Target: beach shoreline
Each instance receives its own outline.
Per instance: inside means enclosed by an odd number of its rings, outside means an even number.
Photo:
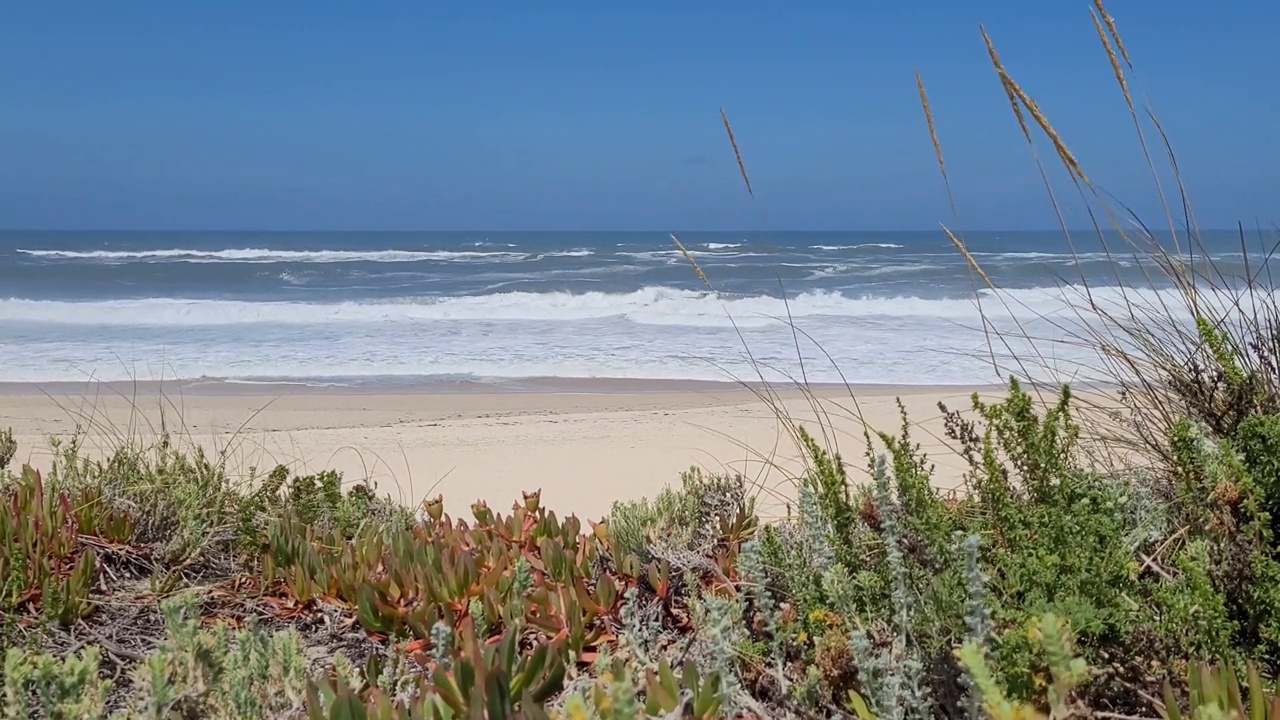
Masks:
[[[795,390],[798,383],[765,383],[760,381],[585,377],[462,378],[425,376],[370,376],[296,379],[182,378],[163,380],[109,381],[0,381],[0,396],[46,395],[112,395],[121,397],[158,395],[247,396],[273,397],[287,395],[393,395],[554,394],[596,394],[600,395],[717,392],[728,390]],[[914,385],[883,383],[854,383],[808,382],[803,386],[818,393],[853,392],[860,394],[885,394],[966,390],[986,390],[1003,387],[997,384],[936,384]]]
[[[47,437],[81,434],[88,454],[105,454],[125,441],[146,445],[166,431],[181,445],[198,446],[224,460],[231,475],[242,478],[284,463],[297,473],[339,469],[347,482],[369,480],[382,492],[409,506],[442,492],[449,512],[462,515],[477,498],[505,511],[523,492],[542,489],[545,500],[560,511],[598,520],[616,501],[654,495],[692,466],[743,475],[758,492],[762,515],[784,514],[794,499],[793,479],[805,466],[787,424],[778,418],[786,415],[841,451],[854,479],[866,476],[864,428],[896,432],[900,427],[899,398],[913,421],[913,433],[938,467],[934,480],[941,487],[957,487],[964,467],[944,436],[939,401],[954,409],[968,409],[972,392],[999,397],[1001,387],[831,386],[771,387],[772,402],[762,401],[759,390],[729,383],[548,379],[523,382],[515,391],[503,383],[477,390],[469,384],[409,386],[388,389],[258,385],[204,381],[0,385],[0,428],[11,426],[20,445],[16,461],[46,468],[51,459]]]

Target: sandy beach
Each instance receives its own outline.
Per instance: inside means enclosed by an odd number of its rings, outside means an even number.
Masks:
[[[800,456],[778,415],[750,389],[730,384],[608,381],[547,381],[514,388],[476,385],[350,389],[203,383],[0,386],[0,427],[12,427],[20,445],[17,461],[48,466],[48,436],[83,431],[87,450],[98,453],[127,437],[146,440],[165,428],[174,436],[225,456],[229,471],[238,475],[284,463],[299,472],[337,468],[347,481],[372,480],[380,491],[409,504],[443,492],[450,512],[459,513],[478,497],[505,510],[522,491],[542,488],[545,501],[557,511],[595,519],[607,513],[614,500],[653,495],[693,464],[709,470],[741,473],[759,486],[762,513],[782,513],[793,494],[791,480],[801,467]],[[943,487],[958,484],[962,465],[944,440],[938,402],[967,409],[972,388],[866,387],[817,389],[829,439],[840,448],[855,477],[865,477],[863,419],[873,427],[894,430],[900,425],[896,401],[900,396],[916,426],[913,432],[937,465],[936,481]],[[796,389],[774,389],[789,416],[811,428],[819,427],[813,403]]]

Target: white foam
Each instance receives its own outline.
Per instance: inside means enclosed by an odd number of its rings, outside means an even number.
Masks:
[[[266,263],[277,262],[308,262],[325,263],[348,262],[382,262],[386,263],[430,261],[510,261],[527,259],[528,254],[502,251],[489,252],[477,251],[408,251],[396,250],[362,251],[328,250],[303,251],[245,248],[210,251],[183,249],[171,249],[140,251],[79,251],[18,249],[18,253],[53,259],[121,261],[161,261],[207,263],[216,262]]]
[[[837,265],[826,266],[812,272],[809,279],[816,279],[841,276],[854,271],[858,267],[850,264],[835,264]],[[811,267],[808,265],[795,265],[795,267]]]
[[[705,244],[705,247],[710,250],[727,249],[741,247],[743,243],[716,243],[712,242]]]
[[[1103,252],[1085,253],[1059,253],[1028,251],[1023,252],[971,252],[970,254],[976,257],[990,257],[998,260],[1031,261],[1042,261],[1046,260],[1063,261],[1070,263],[1077,261],[1085,262],[1092,261],[1107,261],[1114,262],[1124,257]]]
[[[537,321],[558,322],[621,317],[633,323],[659,325],[730,326],[734,324],[770,324],[786,317],[885,318],[919,318],[935,320],[979,321],[979,310],[973,298],[945,299],[940,298],[855,296],[826,291],[808,291],[786,300],[770,296],[723,296],[708,292],[652,286],[630,293],[513,292],[468,296],[406,298],[376,301],[329,303],[274,302],[164,298],[91,302],[41,301],[22,299],[0,300],[0,318],[8,321],[101,326],[212,326],[269,323],[292,325],[450,321]],[[983,312],[1033,318],[1073,312],[1078,290],[1034,288],[983,292]],[[1125,301],[1156,308],[1159,303],[1179,304],[1175,291],[1143,291],[1104,287],[1092,289],[1092,301],[1104,307],[1122,307]]]
[[[925,263],[906,265],[902,264],[886,265],[868,265],[845,263],[840,263],[821,267],[810,274],[809,279],[817,279],[842,276],[856,273],[862,276],[876,276],[898,274],[906,274],[930,270],[945,269],[945,266]],[[798,265],[789,265],[783,262],[783,265],[808,268],[814,266],[810,264]]]
[[[831,251],[852,250],[868,248],[901,249],[905,246],[892,243],[862,243],[864,244],[831,246],[832,245],[814,245],[809,247],[812,249],[826,251]]]
[[[766,253],[744,252],[725,253],[700,250],[688,250],[687,253],[675,249],[671,250],[657,250],[638,252],[620,252],[616,254],[644,260],[653,261],[664,259],[669,263],[684,262],[686,254],[693,257],[706,257],[718,259],[733,259],[751,257],[762,257],[767,255]]]
[[[421,322],[318,322],[312,316],[305,325],[239,324],[176,326],[126,325],[123,317],[114,324],[14,323],[0,319],[1,381],[112,380],[171,378],[274,378],[308,380],[378,376],[585,377],[725,380],[755,378],[758,370],[774,381],[799,374],[794,333],[782,322],[755,323],[739,312],[737,328],[729,325],[722,313],[672,317],[661,312],[637,319],[634,314],[556,322],[444,319]],[[948,320],[922,316],[798,316],[805,371],[812,381],[905,384],[972,384],[998,381],[987,362],[988,347],[977,319]],[[1026,329],[1041,336],[1054,328],[1034,321]],[[155,316],[132,314],[136,323],[155,321]],[[1012,353],[1030,357],[1014,340]],[[1069,366],[1073,357],[1056,357],[1055,361]]]
[[[1062,337],[1079,324],[1083,299],[1073,289],[1046,288],[981,293],[981,311],[973,298],[879,297],[808,291],[784,301],[770,296],[726,296],[652,286],[630,293],[511,292],[486,295],[338,303],[256,302],[221,300],[145,299],[102,302],[0,300],[0,380],[29,381],[170,377],[273,378],[307,379],[372,376],[593,377],[687,379],[753,378],[759,367],[773,380],[798,371],[794,335],[785,322],[788,314],[802,330],[806,371],[812,380],[902,384],[972,384],[998,381],[987,361],[989,349],[983,317],[995,331],[1043,338]],[[1121,319],[1164,304],[1173,309],[1183,307],[1176,291],[1129,290],[1102,287],[1092,290],[1092,301],[1101,308],[1119,309]],[[1099,364],[1085,346],[1040,344],[1065,378]],[[1009,336],[1013,357],[1038,357]]]

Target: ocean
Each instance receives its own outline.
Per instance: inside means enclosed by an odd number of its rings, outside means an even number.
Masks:
[[[524,378],[600,378],[710,380],[805,377],[810,381],[913,385],[968,385],[996,382],[977,300],[999,330],[1021,327],[1064,367],[1091,363],[1086,351],[1053,343],[1070,311],[1063,295],[1084,276],[1103,299],[1123,284],[1158,293],[1134,258],[1108,258],[1092,235],[1081,233],[1073,259],[1060,232],[966,233],[968,245],[1009,304],[997,303],[941,232],[677,232],[710,281],[709,290],[665,232],[294,232],[10,232],[0,233],[0,382],[194,379],[346,385],[415,381],[508,383]],[[1210,253],[1229,271],[1244,264],[1236,233],[1206,233]]]

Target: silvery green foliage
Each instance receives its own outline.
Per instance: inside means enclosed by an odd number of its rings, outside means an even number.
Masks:
[[[869,707],[877,718],[889,720],[902,720],[905,712],[898,701],[901,696],[901,673],[895,670],[895,648],[879,648],[874,645],[870,636],[864,628],[858,627],[851,632],[849,643],[858,671],[858,676],[861,683],[861,691]]]
[[[697,628],[696,640],[690,650],[689,656],[704,673],[708,671],[719,675],[721,682],[721,701],[725,713],[730,716],[740,710],[746,709],[751,700],[743,689],[737,666],[737,647],[746,635],[742,619],[742,607],[736,600],[713,596],[704,596],[693,603],[694,621]]]
[[[52,720],[75,720],[105,717],[105,707],[112,683],[99,677],[100,656],[97,647],[88,647],[80,657],[71,656],[60,659],[46,653],[29,653],[17,648],[10,648],[5,654],[2,717],[6,720],[24,720],[37,715]]]
[[[610,706],[613,717],[630,719],[644,717],[643,707],[639,700],[640,688],[635,678],[629,673],[624,672],[621,676],[610,673],[609,678],[609,688]]]
[[[1137,550],[1143,546],[1167,537],[1170,527],[1167,502],[1157,496],[1156,481],[1145,472],[1139,471],[1131,476],[1120,475],[1108,476],[1104,480],[1108,489],[1117,499],[1118,511],[1124,518],[1127,529],[1126,543],[1130,550]]]
[[[850,647],[856,662],[866,701],[877,717],[886,720],[905,720],[928,715],[928,694],[924,684],[924,666],[911,639],[915,599],[910,584],[909,573],[902,550],[898,511],[885,458],[881,454],[874,463],[874,497],[881,524],[881,533],[886,549],[886,565],[890,573],[892,610],[890,627],[885,630],[886,639],[877,641],[863,626],[851,632]],[[824,576],[824,586],[834,602],[852,605],[847,573],[833,569]]]
[[[846,569],[841,565],[833,565],[823,575],[822,582],[823,592],[835,609],[841,614],[850,619],[857,617],[858,609],[854,597],[853,584]]]
[[[430,630],[430,638],[431,642],[430,655],[435,665],[444,669],[448,669],[454,648],[454,638],[452,628],[441,620],[437,620]]]
[[[763,629],[770,639],[770,660],[777,678],[781,680],[785,678],[783,670],[784,658],[781,635],[778,631],[780,624],[779,608],[767,586],[768,581],[760,542],[756,539],[751,539],[742,545],[738,560],[738,569],[744,595],[753,602],[756,615],[762,621]]]
[[[821,601],[816,595],[820,590],[821,579],[824,572],[837,564],[832,546],[831,523],[823,510],[811,485],[804,481],[798,488],[798,502],[795,514],[764,530],[768,542],[761,544],[761,550],[767,552],[767,559],[762,558],[762,565],[778,579],[792,600],[799,603]]]
[[[994,636],[994,624],[986,596],[986,583],[988,579],[980,564],[980,538],[976,535],[969,535],[962,540],[965,564],[964,569],[964,580],[967,594],[965,610],[965,644],[971,643],[982,650],[984,657],[989,653],[990,643]],[[979,687],[967,673],[963,677],[969,691],[965,703],[966,716],[971,720],[982,720],[984,715],[981,709],[982,699]]]
[[[800,531],[802,555],[812,568],[828,568],[834,561],[829,539],[831,531],[830,522],[823,511],[811,486],[807,483],[802,483],[798,491],[798,499],[796,525]]]
[[[166,600],[161,606],[167,634],[154,651],[132,670],[132,686],[124,708],[110,717],[121,720],[178,717],[200,717],[215,720],[240,720],[300,717],[306,703],[307,663],[300,637],[293,630],[268,634],[251,623],[243,630],[233,631],[225,624],[202,630],[191,598]],[[5,657],[4,711],[5,720],[38,716],[54,719],[96,720],[106,717],[105,707],[111,683],[99,678],[99,651],[91,644],[80,657],[61,658],[11,649]]]
[[[610,538],[619,559],[632,555],[646,563],[654,559],[665,559],[677,570],[707,566],[706,556],[718,538],[720,517],[734,517],[739,507],[745,507],[750,512],[753,505],[742,477],[703,473],[699,468],[693,468],[681,474],[681,488],[665,487],[655,498],[615,502],[611,510],[608,524]]]
[[[379,675],[376,679],[377,687],[389,694],[394,702],[400,707],[409,707],[420,693],[422,672],[405,651],[403,643],[396,643],[391,646],[386,662],[382,665]]]
[[[1216,478],[1231,475],[1225,466],[1227,462],[1221,447],[1211,436],[1202,423],[1187,421],[1181,425],[1189,446],[1187,449],[1197,467],[1208,478]]]
[[[966,632],[965,640],[987,648],[994,635],[994,624],[991,611],[987,603],[986,586],[988,579],[980,564],[980,552],[981,540],[977,534],[966,536],[962,542],[965,563],[964,568],[964,578],[967,596],[965,616]]]
[[[645,668],[657,665],[661,650],[663,635],[660,619],[660,609],[656,603],[644,603],[639,599],[638,590],[632,586],[624,594],[624,601],[619,613],[622,624],[619,634],[619,648],[626,658]]]
[[[207,717],[221,720],[293,717],[306,706],[307,664],[300,637],[292,630],[269,634],[252,625],[234,633],[227,625],[221,623],[212,629],[202,629],[190,597],[162,602],[167,634],[154,652],[134,669],[128,717],[169,717],[174,715]]]
[[[743,544],[740,550],[737,567],[744,595],[754,603],[756,610],[771,629],[776,626],[776,604],[767,586],[768,581],[760,542],[756,539],[751,539]]]
[[[346,655],[338,653],[332,657],[332,672],[336,682],[345,684],[348,689],[354,691],[361,687],[363,683],[362,671],[356,667]]]
[[[486,637],[489,633],[491,628],[484,612],[484,603],[478,598],[473,598],[468,606],[468,612],[478,637]]]

